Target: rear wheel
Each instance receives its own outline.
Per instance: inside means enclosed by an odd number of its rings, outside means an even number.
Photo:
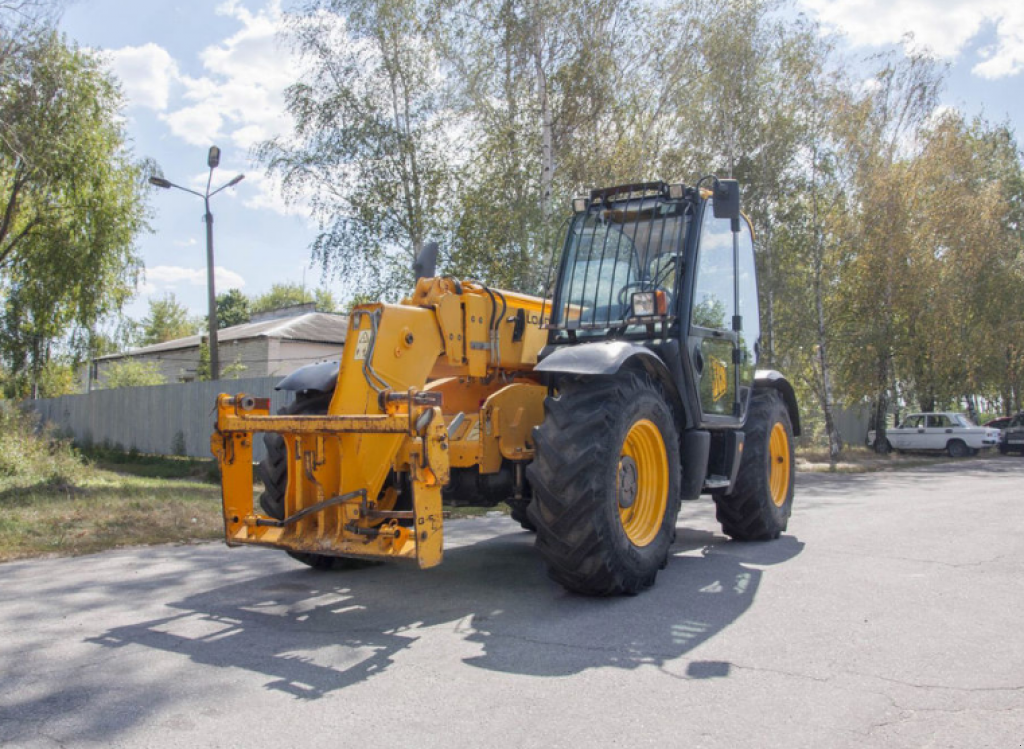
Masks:
[[[523,529],[532,532],[536,532],[536,527],[529,518],[527,509],[529,505],[529,501],[523,500],[508,500],[507,503],[510,508],[510,515],[512,519],[520,524]]]
[[[258,466],[257,471],[265,486],[259,501],[262,509],[270,517],[281,521],[284,517],[284,500],[287,487],[287,452],[284,440],[279,434],[269,433],[263,437],[267,455]],[[325,571],[362,568],[376,563],[364,560],[293,551],[286,551],[288,555],[316,570]],[[310,394],[298,393],[293,403],[279,410],[279,414],[294,415],[314,415],[327,413],[333,392]]]
[[[652,585],[659,570],[666,565],[680,503],[679,439],[672,413],[661,390],[643,375],[623,373],[611,378],[567,378],[560,383],[558,396],[545,399],[545,421],[533,431],[537,455],[526,471],[534,495],[526,514],[537,530],[536,547],[547,563],[551,577],[569,590],[586,595],[634,594]]]
[[[740,467],[732,492],[728,494],[715,495],[716,515],[725,533],[733,539],[741,541],[763,541],[777,538],[787,527],[793,503],[795,471],[792,447],[793,438],[790,417],[779,393],[772,388],[754,391],[751,400]]]
[[[970,450],[966,444],[961,440],[955,439],[949,441],[947,445],[947,451],[950,457],[955,458],[961,458],[966,457],[970,454]]]

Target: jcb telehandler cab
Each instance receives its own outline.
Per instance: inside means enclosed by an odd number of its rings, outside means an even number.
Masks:
[[[606,188],[576,201],[549,300],[434,276],[428,257],[413,294],[399,305],[373,304],[354,307],[342,362],[309,366],[285,378],[278,388],[295,391],[295,400],[283,415],[270,416],[268,399],[221,395],[212,447],[222,467],[226,542],[275,546],[317,569],[357,566],[366,560],[407,559],[432,567],[442,558],[442,498],[455,505],[510,505],[513,518],[532,531],[553,578],[572,591],[594,595],[635,593],[650,585],[669,558],[680,502],[711,494],[724,532],[739,541],[773,539],[786,529],[793,498],[792,439],[801,429],[793,387],[776,371],[755,371],[759,346],[758,300],[751,228],[739,210],[740,194],[735,181],[711,179],[709,189],[653,182]],[[253,506],[252,433],[265,431],[268,456],[258,469],[265,487],[258,509]]]

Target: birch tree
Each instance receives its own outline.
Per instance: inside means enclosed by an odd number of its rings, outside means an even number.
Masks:
[[[411,284],[411,263],[426,240],[439,239],[448,223],[452,158],[437,60],[425,34],[425,4],[414,0],[319,0],[289,18],[288,40],[302,55],[306,73],[287,92],[287,108],[294,121],[294,134],[262,143],[255,152],[270,174],[281,179],[288,200],[308,199],[321,228],[310,249],[327,274],[339,275],[350,293],[395,298]]]

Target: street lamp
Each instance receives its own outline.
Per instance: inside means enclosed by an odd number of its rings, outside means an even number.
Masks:
[[[149,178],[150,184],[165,189],[175,188],[198,196],[204,199],[205,211],[208,283],[208,321],[211,380],[218,380],[220,375],[217,330],[216,299],[214,276],[213,218],[210,208],[210,198],[225,189],[236,185],[245,178],[243,174],[238,175],[225,184],[211,192],[210,187],[212,180],[213,171],[220,163],[220,148],[211,145],[208,156],[209,175],[205,193],[200,192],[175,184],[164,178],[155,176]]]

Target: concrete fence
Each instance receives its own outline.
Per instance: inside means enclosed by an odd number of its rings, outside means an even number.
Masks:
[[[850,446],[862,446],[866,444],[867,434],[869,430],[872,413],[871,408],[867,406],[855,406],[848,408],[838,408],[835,414],[836,426],[845,445]]]
[[[241,392],[259,397],[271,397],[273,414],[293,399],[293,393],[273,390],[280,377],[254,378],[102,390],[28,402],[42,417],[82,445],[107,444],[127,450],[135,449],[143,453],[211,458],[210,439],[214,422],[213,409],[219,393],[235,394]],[[254,459],[260,461],[264,454],[263,439],[257,435],[254,446]]]
[[[217,395],[223,392],[234,394],[242,392],[259,397],[271,397],[273,413],[293,400],[293,393],[273,390],[280,378],[276,376],[94,391],[90,393],[28,402],[42,417],[73,437],[80,444],[108,444],[151,454],[211,457],[209,442],[214,420],[212,412]],[[864,445],[870,418],[870,409],[865,406],[837,410],[836,423],[846,445]],[[259,462],[264,456],[263,439],[258,435],[254,443],[254,459]]]

